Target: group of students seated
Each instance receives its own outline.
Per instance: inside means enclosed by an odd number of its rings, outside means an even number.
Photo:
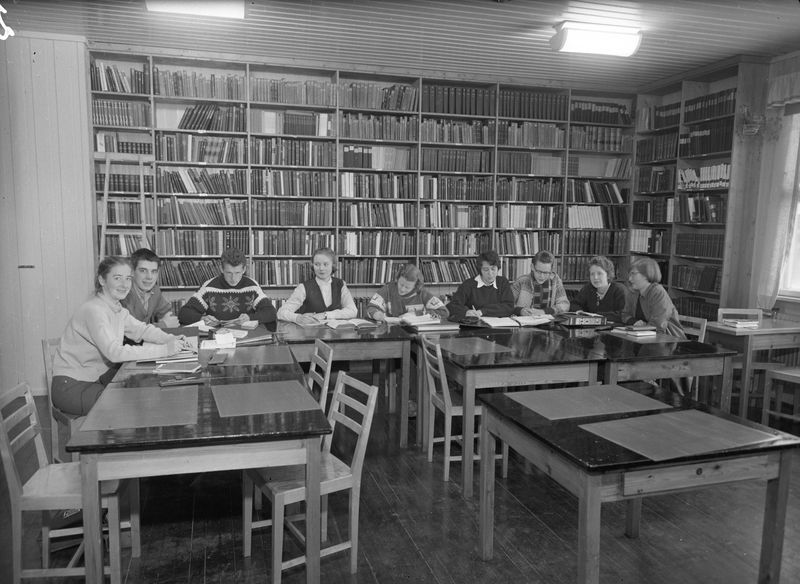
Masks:
[[[53,361],[52,399],[54,406],[69,416],[86,415],[124,361],[172,356],[190,345],[183,335],[172,335],[162,329],[204,321],[207,325],[238,324],[253,320],[264,324],[280,320],[309,326],[330,319],[349,319],[357,316],[357,308],[344,280],[335,277],[338,256],[329,247],[316,250],[312,257],[314,277],[298,285],[278,311],[257,282],[245,275],[247,257],[238,249],[230,248],[221,257],[222,274],[204,283],[175,316],[157,284],[160,258],[149,249],[139,249],[129,259],[109,255],[98,264],[94,295],[76,310],[65,329]],[[479,274],[461,284],[447,304],[425,288],[421,271],[413,264],[404,264],[395,281],[383,286],[370,299],[366,315],[377,321],[410,313],[427,313],[455,321],[486,316],[532,316],[582,310],[603,315],[610,321],[628,325],[645,324],[655,326],[658,331],[685,338],[675,308],[665,289],[660,285],[661,273],[656,261],[646,257],[633,261],[629,270],[630,292],[615,279],[615,266],[603,255],[589,260],[589,281],[570,303],[561,278],[554,272],[555,258],[549,251],[539,251],[532,259],[531,272],[512,282],[499,274],[500,258],[495,251],[484,251],[478,257]]]

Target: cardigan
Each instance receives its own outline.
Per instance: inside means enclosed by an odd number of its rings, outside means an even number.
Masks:
[[[533,308],[534,288],[534,281],[531,273],[517,279],[512,285],[512,289],[515,301],[513,311],[514,315],[521,315],[523,308]],[[548,305],[543,309],[546,314],[556,315],[569,310],[569,302],[561,278],[555,273],[550,281],[551,289]]]
[[[661,332],[682,338],[686,338],[678,318],[678,312],[666,290],[659,283],[652,283],[642,292],[634,292],[628,295],[622,314],[622,322],[627,325],[632,325],[637,321],[636,314],[637,303],[641,297],[642,310],[647,324],[654,326]]]
[[[131,315],[138,320],[148,324],[154,324],[158,322],[167,314],[172,310],[171,304],[164,298],[158,285],[154,286],[148,302],[148,308],[145,310],[140,297],[135,288],[135,284],[132,287],[126,298],[121,301],[121,305],[128,310]]]
[[[179,311],[178,317],[181,325],[191,324],[201,320],[204,315],[210,315],[220,321],[227,321],[236,319],[242,314],[247,314],[251,320],[255,320],[263,324],[276,321],[276,310],[259,285],[247,276],[243,276],[237,285],[232,287],[228,284],[222,274],[204,283]]]
[[[597,290],[591,283],[587,283],[572,300],[570,304],[569,310],[574,312],[580,310],[600,314],[605,317],[611,322],[622,322],[622,312],[625,306],[626,299],[628,292],[625,286],[618,282],[612,281],[602,300],[598,304],[597,295]]]
[[[482,316],[499,317],[509,316],[513,313],[514,298],[509,281],[503,276],[497,276],[493,285],[478,287],[479,281],[483,282],[479,274],[474,278],[468,279],[460,285],[447,306],[450,314],[450,320],[459,320],[463,319],[467,311],[474,308],[481,311]]]

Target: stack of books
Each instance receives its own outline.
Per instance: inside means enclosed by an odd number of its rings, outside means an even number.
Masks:
[[[758,320],[740,319],[723,319],[720,321],[722,325],[734,328],[758,328],[760,324]]]
[[[405,315],[401,318],[401,323],[407,326],[414,328],[416,332],[424,333],[427,332],[460,331],[459,323],[442,320],[436,317],[427,314],[419,316]]]

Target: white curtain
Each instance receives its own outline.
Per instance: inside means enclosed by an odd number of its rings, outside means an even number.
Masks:
[[[755,257],[760,259],[754,267],[754,276],[758,281],[757,300],[759,308],[771,310],[775,303],[779,289],[782,270],[788,254],[795,226],[794,221],[798,195],[798,167],[800,163],[800,115],[785,115],[785,105],[800,103],[800,72],[778,77],[771,81],[768,96],[768,116],[765,124],[760,189],[760,195],[757,232],[760,249]]]

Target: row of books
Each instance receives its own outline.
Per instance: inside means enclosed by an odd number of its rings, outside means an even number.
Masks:
[[[370,114],[339,112],[338,121],[339,137],[370,140],[392,140],[415,141],[419,140],[419,126],[417,117],[407,116],[377,115]]]
[[[95,146],[96,152],[104,153],[107,152],[152,155],[152,143],[148,135],[130,132],[119,132],[99,131],[95,133]]]
[[[177,129],[236,132],[245,132],[247,128],[246,111],[244,104],[233,106],[226,106],[206,103],[186,107],[177,124]],[[170,108],[157,108],[157,119],[158,127],[164,129],[174,128],[174,118],[169,116]]]
[[[669,254],[671,242],[671,231],[662,229],[645,229],[638,228],[630,230],[630,249],[632,253],[638,252],[656,254]]]
[[[633,206],[633,223],[672,223],[674,218],[674,199],[661,197],[652,200],[642,201],[634,201]]]
[[[724,224],[726,221],[726,201],[725,197],[717,195],[694,195],[680,194],[675,197],[674,220],[677,223],[688,223],[692,222],[707,223],[717,223]]]
[[[254,133],[298,135],[303,136],[336,136],[333,114],[307,111],[277,111],[257,109],[250,109],[250,132]]]
[[[566,198],[566,202],[602,203],[613,204],[624,204],[629,195],[629,189],[626,188],[620,189],[616,182],[606,181],[607,182],[583,180],[567,179]]]
[[[153,67],[153,91],[154,95],[237,100],[245,100],[246,79],[244,75],[211,73],[207,76],[196,71],[189,71],[185,70],[175,71]]]
[[[250,98],[251,102],[276,103],[304,105],[317,105],[334,107],[337,102],[338,85],[332,82],[313,80],[293,80],[269,78],[263,78],[251,76],[248,80],[250,91]]]
[[[102,199],[97,199],[97,209],[98,217],[102,217],[105,208],[107,224],[120,226],[129,225],[141,225],[144,218],[145,223],[149,225],[153,225],[155,216],[154,201],[151,199],[145,199],[144,216],[142,212],[142,206],[140,201],[127,201],[109,200],[104,208]]]
[[[536,148],[564,148],[566,131],[557,124],[532,122],[505,122],[498,125],[498,144],[503,145]]]
[[[648,193],[673,191],[675,187],[675,166],[641,166],[636,168],[635,185],[636,192],[641,193]]]
[[[627,214],[627,209],[621,206],[609,207],[605,206],[585,205],[571,205],[567,207],[567,220],[566,227],[573,229],[627,229],[628,225]]]
[[[679,143],[679,155],[683,157],[694,156],[731,150],[734,120],[730,117],[700,124],[689,126],[689,132],[680,134]]]
[[[292,201],[269,199],[253,199],[252,216],[253,224],[258,225],[287,226],[330,226],[334,224],[335,218],[335,212],[334,203],[330,201]]]
[[[494,116],[496,112],[496,103],[497,95],[496,90],[487,88],[463,87],[423,84],[422,91],[422,112],[487,116]]]
[[[677,126],[680,122],[681,106],[680,101],[668,104],[648,107],[640,107],[637,112],[636,132],[644,132],[673,126]]]
[[[563,175],[564,171],[564,156],[556,154],[525,152],[512,152],[502,151],[498,152],[497,163],[497,172],[508,174],[543,175]]]
[[[419,243],[419,255],[447,256],[476,256],[480,251],[492,249],[491,233],[485,232],[423,231],[418,233],[416,239]]]
[[[411,231],[340,231],[338,236],[336,249],[343,255],[379,255],[383,256],[394,255],[415,255],[416,251],[417,235]]]
[[[696,189],[719,188],[725,188],[729,187],[731,166],[729,163],[720,163],[694,168],[686,168],[678,171],[678,189],[685,190]]]
[[[325,247],[336,248],[336,235],[330,231],[315,231],[303,229],[275,230],[254,229],[251,236],[251,248],[255,255],[276,255],[281,256],[294,255],[310,257],[315,250]]]
[[[494,183],[493,179],[488,177],[428,176],[421,176],[421,199],[439,199],[481,201],[491,201],[493,197]]]
[[[417,158],[416,151],[406,147],[340,145],[339,156],[340,166],[344,168],[361,168],[379,170],[415,170],[417,166]]]
[[[417,211],[415,203],[359,203],[342,203],[339,208],[339,225],[353,227],[392,227],[403,228],[416,227],[418,223],[418,215],[421,220],[425,215],[424,211]]]
[[[182,261],[172,260],[162,261],[159,272],[159,284],[163,287],[173,287],[177,286],[188,287],[199,287],[207,281],[217,276],[221,273],[221,264],[219,259],[212,259],[208,260],[192,261],[186,260]]]
[[[502,89],[500,93],[499,104],[499,116],[504,117],[566,121],[568,117],[569,97],[566,93],[538,93],[522,90],[508,90]]]
[[[565,254],[622,255],[627,255],[628,251],[629,232],[625,230],[610,231],[606,230],[590,230],[586,231],[570,230],[564,233],[563,246]]]
[[[140,70],[130,66],[129,74],[123,70],[119,69],[116,64],[108,65],[100,61],[92,60],[90,64],[90,82],[92,91],[99,91],[125,93],[150,94],[150,86],[149,63],[143,63]]]
[[[505,204],[497,206],[497,227],[503,229],[559,229],[563,224],[563,210],[562,206],[534,205],[522,205]]]
[[[199,162],[217,164],[247,164],[247,148],[244,138],[209,136],[179,133],[175,134],[159,133],[156,138],[156,159],[160,161],[179,162]]]
[[[623,103],[614,103],[598,101],[576,101],[571,101],[570,112],[570,119],[574,122],[579,122],[611,124],[631,125],[632,121],[627,110],[627,105]]]
[[[336,145],[332,142],[322,142],[283,138],[264,138],[250,137],[250,164],[280,165],[285,166],[304,166],[335,167],[337,163]]]
[[[636,143],[636,163],[639,164],[650,162],[673,159],[677,157],[678,147],[678,133],[674,132],[640,140]]]
[[[683,296],[673,300],[675,306],[679,314],[699,318],[704,318],[710,321],[716,321],[719,307],[718,303],[709,302],[702,298],[687,296]]]
[[[529,256],[528,261],[528,265],[530,262],[530,257],[542,250],[547,250],[559,255],[561,247],[561,234],[557,232],[541,231],[507,231],[497,233],[497,252],[501,255],[522,255]],[[529,271],[529,267],[525,269]],[[504,262],[508,260],[507,257]]]
[[[348,284],[380,284],[393,281],[406,262],[404,259],[386,259],[372,258],[358,259],[342,258],[341,263],[341,273],[338,275],[343,278]]]
[[[419,266],[423,274],[424,279],[426,283],[443,283],[462,282],[470,278],[474,278],[479,271],[476,258],[466,258],[454,260],[422,260]]]
[[[571,176],[590,177],[619,178],[630,178],[632,166],[630,158],[626,158],[599,156],[584,155],[580,156],[570,155],[567,161],[567,174]]]
[[[570,126],[570,149],[597,151],[629,152],[633,152],[633,135],[623,132],[622,128],[616,128],[605,126]]]
[[[181,198],[174,195],[168,198],[158,198],[157,203],[157,216],[159,225],[219,225],[240,226],[249,224],[248,217],[248,206],[246,200],[233,200],[229,198],[222,199],[202,200]]]
[[[422,171],[464,172],[492,172],[493,166],[493,152],[481,150],[460,150],[444,149],[422,148]],[[499,160],[504,152],[497,156]]]
[[[201,230],[179,229],[161,229],[155,235],[155,240],[157,253],[168,256],[175,255],[187,255],[192,256],[201,255],[218,256],[225,250],[231,247],[237,248],[245,253],[249,253],[249,234],[247,229],[224,230],[208,229]]]
[[[140,167],[131,165],[113,165],[112,163],[109,175],[109,191],[133,193],[148,192],[154,192],[154,187],[153,176],[148,173],[149,169],[145,168],[143,177],[143,190],[140,178]],[[96,190],[102,192],[104,188],[106,175],[105,172],[95,172],[95,186]]]
[[[719,293],[721,289],[721,276],[722,272],[721,267],[712,265],[703,267],[684,265],[673,265],[672,274],[672,285],[678,287],[689,290],[715,293]]]
[[[685,104],[684,123],[688,123],[713,117],[733,115],[735,111],[736,88],[730,88],[706,95],[687,100]]]
[[[552,178],[554,177],[540,179],[536,178],[513,178],[501,178],[497,180],[497,201],[544,202],[559,202],[563,200],[563,179]],[[489,189],[489,197],[485,200],[491,200],[491,189]],[[491,187],[491,181],[488,186]]]
[[[142,237],[141,233],[127,232],[129,233],[106,233],[105,240],[105,251],[106,255],[111,255],[129,257],[131,253],[143,247],[151,248],[150,243],[146,237]]]
[[[357,82],[345,83],[338,84],[338,107],[375,109],[412,112],[418,111],[419,90],[415,87],[407,84],[394,84],[385,88],[373,83]]]
[[[586,257],[574,256],[565,257],[560,270],[561,276],[564,281],[580,281],[584,282],[588,280],[589,272],[589,265],[588,263],[592,256],[602,252],[589,251]],[[616,260],[612,260],[616,273],[620,274],[620,262]]]
[[[722,259],[724,250],[724,234],[692,234],[678,234],[675,239],[675,253],[681,255]]]
[[[92,121],[94,125],[118,126],[131,127],[150,127],[151,123],[151,107],[148,103],[131,101],[100,99],[94,99],[92,102]]]
[[[301,171],[264,169],[258,168],[251,170],[251,194],[258,196],[279,197],[304,197],[327,198],[335,197],[337,192],[337,182],[336,173],[331,171]],[[343,185],[352,173],[340,173],[340,179]]]
[[[467,121],[443,119],[423,119],[420,128],[420,138],[421,142],[463,144],[495,144],[496,125],[494,121],[488,121],[477,120]]]
[[[340,172],[340,188],[339,193],[341,197],[388,199],[417,199],[418,183],[417,177],[411,174],[377,173],[364,173]],[[424,177],[423,182],[427,179],[438,180],[433,177]]]
[[[158,167],[156,171],[156,184],[159,192],[165,193],[212,194],[247,194],[247,173],[246,169],[224,170],[215,170],[211,169],[186,167],[182,168]]]
[[[466,205],[442,203],[424,203],[420,205],[419,216],[419,227],[424,228],[457,228],[461,229],[474,228],[490,228],[494,225],[495,209],[490,205]]]

